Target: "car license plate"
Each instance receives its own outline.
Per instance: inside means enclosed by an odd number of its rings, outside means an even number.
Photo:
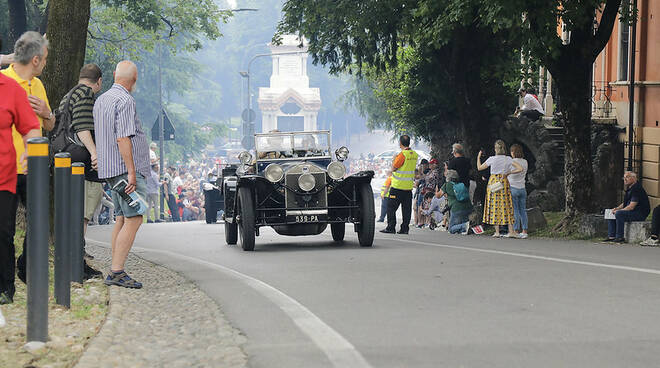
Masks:
[[[319,216],[317,215],[296,215],[295,218],[295,222],[298,223],[302,223],[319,222]]]

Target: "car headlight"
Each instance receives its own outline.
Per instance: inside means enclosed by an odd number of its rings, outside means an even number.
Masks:
[[[349,150],[344,146],[342,146],[335,151],[335,153],[337,160],[342,161],[346,160],[348,158]]]
[[[339,162],[333,162],[329,164],[327,168],[327,172],[330,178],[334,180],[339,180],[343,178],[346,172],[346,169],[343,163]]]
[[[251,163],[252,159],[252,155],[247,151],[242,151],[238,156],[239,161],[243,164],[246,165]]]
[[[276,183],[280,181],[283,177],[284,173],[283,169],[280,165],[272,163],[268,165],[265,169],[264,174],[267,180],[268,180],[273,183]]]
[[[298,179],[298,184],[301,190],[306,191],[310,191],[315,188],[316,182],[316,181],[313,175],[308,173],[307,173],[300,175]]]

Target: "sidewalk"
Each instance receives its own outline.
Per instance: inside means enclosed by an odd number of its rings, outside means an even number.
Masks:
[[[125,268],[135,279],[143,283],[144,287],[138,290],[115,287],[110,288],[110,302],[108,316],[98,335],[94,337],[76,366],[80,368],[97,367],[220,367],[238,368],[247,366],[247,357],[242,348],[247,339],[238,330],[231,326],[216,303],[194,285],[177,273],[146,261],[130,253]],[[110,265],[110,252],[108,248],[87,244],[87,251],[95,257],[93,265],[105,272]]]

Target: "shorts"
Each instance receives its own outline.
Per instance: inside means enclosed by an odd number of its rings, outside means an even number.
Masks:
[[[85,180],[84,218],[88,221],[92,219],[95,211],[101,201],[103,197],[103,183],[93,182]]]
[[[115,190],[111,190],[115,214],[117,217],[121,216],[129,218],[138,216],[142,216],[142,214],[138,213],[136,209],[130,206]],[[136,173],[136,192],[146,203],[147,193],[147,189],[145,177],[141,173]],[[123,174],[121,175],[106,179],[111,188],[119,181],[122,179],[127,180],[127,174]]]

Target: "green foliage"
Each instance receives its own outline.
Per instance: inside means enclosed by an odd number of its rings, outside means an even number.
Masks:
[[[109,88],[113,82],[112,73],[117,62],[126,59],[136,62],[138,69],[138,83],[133,94],[136,100],[139,115],[145,128],[150,129],[157,118],[160,107],[159,91],[159,63],[162,82],[163,105],[169,113],[176,130],[176,142],[166,142],[166,157],[178,160],[184,159],[184,153],[197,154],[212,140],[227,133],[219,126],[220,120],[205,103],[222,100],[222,90],[218,84],[205,82],[201,75],[209,70],[192,57],[191,53],[200,49],[204,40],[214,40],[221,36],[219,24],[227,22],[232,13],[220,10],[213,0],[190,1],[184,0],[161,1],[93,0],[88,35],[86,62],[94,62],[101,66],[104,76],[104,88]],[[192,117],[191,109],[203,112]]]
[[[518,80],[520,39],[512,30],[512,20],[495,27],[491,26],[502,7],[478,0],[375,0],[358,2],[329,0],[312,2],[301,0],[288,0],[284,6],[285,13],[278,27],[279,34],[296,32],[308,38],[313,61],[329,67],[332,72],[355,71],[366,80],[354,83],[354,89],[344,96],[345,103],[367,116],[370,128],[381,127],[398,132],[406,132],[433,142],[453,140],[475,140],[474,146],[490,134],[492,123],[501,120],[515,105],[515,86]]]

